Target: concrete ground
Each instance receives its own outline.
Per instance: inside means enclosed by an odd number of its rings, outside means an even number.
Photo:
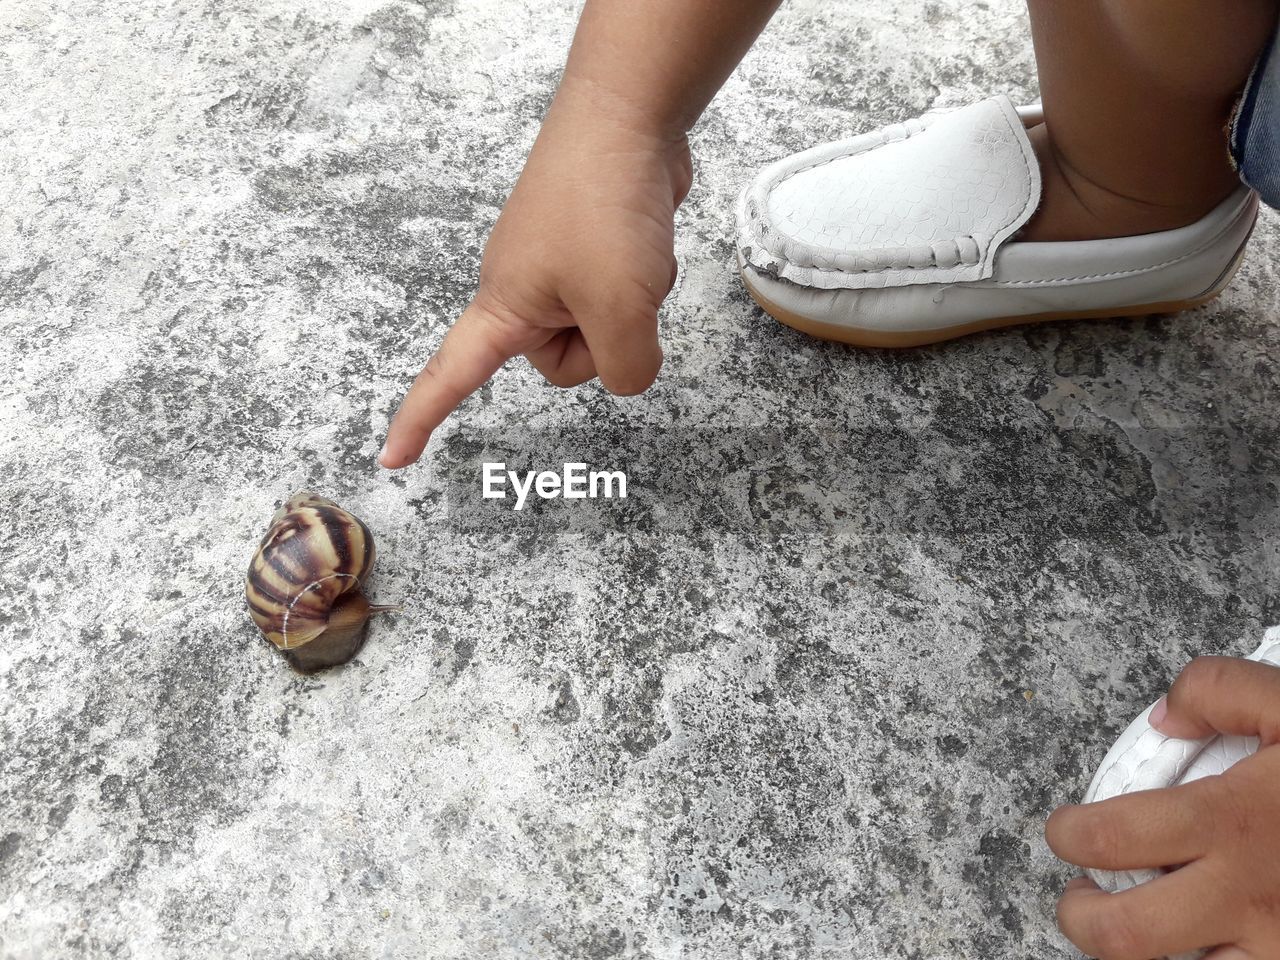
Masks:
[[[744,297],[731,264],[731,199],[754,168],[797,148],[1001,90],[1023,100],[1036,92],[1025,18],[1017,0],[792,0],[697,128],[698,183],[680,218],[681,279],[663,316],[666,369],[652,392],[624,401],[591,386],[558,393],[518,361],[452,419],[423,466],[392,477],[372,462],[397,397],[473,290],[482,245],[552,94],[576,6],[550,0],[37,1],[0,6],[0,327],[6,359],[0,400],[0,958],[847,958],[1064,960],[1076,954],[1052,927],[1055,894],[1071,874],[1044,847],[1041,824],[1053,806],[1079,797],[1114,734],[1198,652],[1246,652],[1280,614],[1277,491],[1280,219],[1265,214],[1243,270],[1217,304],[1175,318],[1043,326],[907,353],[858,353],[777,327]],[[364,517],[379,541],[373,596],[405,608],[378,621],[356,662],[312,679],[294,675],[255,632],[242,605],[242,573],[276,503],[301,487],[323,491]],[[628,501],[547,504],[528,513],[479,508],[479,463],[497,452],[526,466],[558,466],[562,453],[629,469]]]

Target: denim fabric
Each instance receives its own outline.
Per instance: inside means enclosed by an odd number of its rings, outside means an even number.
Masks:
[[[1280,35],[1276,35],[1256,66],[1238,110],[1231,131],[1231,150],[1243,180],[1258,192],[1263,202],[1280,209]]]

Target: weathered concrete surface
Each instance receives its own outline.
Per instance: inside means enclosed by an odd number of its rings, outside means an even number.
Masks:
[[[1245,651],[1280,613],[1277,594],[1278,222],[1268,214],[1238,280],[1215,306],[1168,320],[1047,326],[906,354],[855,353],[781,330],[748,304],[731,270],[730,201],[755,166],[809,143],[998,90],[1029,97],[1035,86],[1023,15],[1015,0],[793,1],[708,114],[695,139],[700,177],[680,221],[683,276],[664,316],[666,371],[647,396],[617,401],[593,386],[561,394],[516,363],[451,421],[428,467],[389,477],[372,464],[395,399],[472,290],[481,246],[546,106],[575,16],[569,3],[249,0],[190,3],[35,2],[0,6],[0,312],[6,361],[0,392],[0,957],[236,957],[1071,958],[1050,917],[1066,877],[1040,839],[1046,813],[1079,794],[1113,734],[1196,652]],[[404,600],[406,612],[378,623],[357,663],[316,679],[299,679],[257,638],[241,604],[241,574],[276,502],[309,486],[360,512],[380,538],[376,598]],[[551,448],[572,433],[619,436],[639,462],[711,472],[685,505],[668,477],[658,506],[637,480],[627,510],[575,525],[460,517],[449,476],[474,469],[487,437],[521,436]]]

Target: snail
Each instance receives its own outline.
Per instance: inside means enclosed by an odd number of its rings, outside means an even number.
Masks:
[[[330,500],[306,491],[290,497],[272,518],[271,526],[255,552],[246,579],[246,595],[251,617],[263,635],[277,647],[295,668],[304,673],[347,662],[360,649],[367,620],[374,614],[400,608],[371,605],[361,589],[376,560],[372,535],[362,521]]]

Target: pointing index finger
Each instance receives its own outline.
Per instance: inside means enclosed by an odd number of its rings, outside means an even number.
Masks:
[[[390,469],[397,469],[415,462],[424,450],[433,431],[469,396],[492,377],[519,349],[491,314],[472,304],[462,313],[413,383],[392,420],[383,448],[378,458],[380,465]]]

